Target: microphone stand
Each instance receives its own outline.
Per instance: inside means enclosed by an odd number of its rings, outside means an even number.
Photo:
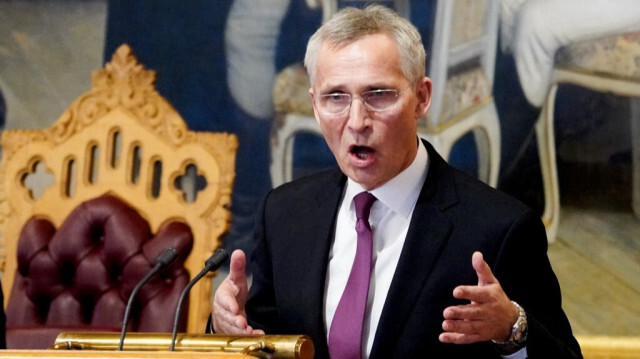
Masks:
[[[170,346],[170,351],[174,351],[179,322],[181,315],[182,304],[184,299],[194,285],[205,275],[209,272],[218,269],[228,257],[227,252],[223,249],[218,249],[210,258],[206,260],[204,269],[195,276],[187,285],[183,290],[179,298],[176,310]]]
[[[118,349],[118,350],[122,352],[126,330],[128,324],[133,301],[142,286],[162,268],[174,261],[177,257],[177,251],[172,247],[165,250],[156,260],[155,266],[140,280],[131,293],[126,307]]]

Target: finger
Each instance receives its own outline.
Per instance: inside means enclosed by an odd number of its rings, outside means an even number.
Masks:
[[[243,251],[238,249],[233,252],[230,261],[230,271],[228,277],[233,282],[241,285],[246,282],[246,276],[245,272],[246,264],[246,257]]]
[[[488,264],[484,261],[482,253],[477,251],[472,254],[472,265],[478,277],[478,285],[480,286],[497,283],[497,279],[494,276]]]
[[[246,322],[246,318],[245,317],[241,317],[241,319],[236,322],[235,328],[239,329],[241,331],[239,332],[234,332],[234,334],[238,334],[257,335],[264,335],[265,333],[263,330],[259,329],[254,329]]]
[[[234,300],[228,300],[220,299],[220,296],[216,296],[214,300],[213,315],[214,322],[223,323],[227,323],[226,325],[240,326],[240,327],[244,326],[242,322],[238,322],[237,317],[241,315]]]
[[[252,334],[252,329],[246,325],[239,325],[235,322],[229,322],[223,321],[219,322],[217,326],[213,326],[217,334]]]
[[[220,306],[215,308],[213,315],[213,322],[216,333],[239,334],[252,334],[253,330],[248,324],[245,311],[238,314],[231,313]]]
[[[440,334],[439,339],[442,343],[463,344],[468,344],[483,341],[479,335],[474,334],[468,335],[466,334],[445,332]]]
[[[474,304],[470,304],[468,305],[452,306],[445,309],[442,316],[446,319],[455,320],[477,320],[485,318],[485,312],[483,311],[481,306]]]
[[[214,309],[220,308],[234,315],[243,314],[241,313],[244,309],[238,301],[238,299],[236,295],[238,291],[235,287],[230,286],[225,288],[220,287],[216,293],[213,299]]]
[[[234,327],[238,328],[244,332],[251,331],[251,329],[248,324],[246,317],[242,315],[236,315],[232,317],[232,323]]]
[[[241,290],[235,283],[233,283],[228,275],[220,285],[215,292],[213,301],[213,305],[214,309],[219,306],[230,312],[234,314],[238,314],[242,310],[241,305],[239,302],[238,296]]]
[[[219,311],[215,313],[213,319],[214,328],[215,332],[219,334],[249,334],[251,330],[248,326],[246,320],[243,316],[239,315],[232,315],[223,311]]]
[[[442,327],[445,332],[451,333],[455,333],[469,335],[475,334],[476,336],[482,332],[482,322],[473,320],[443,320]]]
[[[478,303],[486,303],[494,300],[495,293],[493,293],[499,289],[499,284],[490,284],[492,285],[476,286],[459,286],[455,288],[453,292],[453,296],[458,299],[466,299],[473,302]]]
[[[240,314],[240,310],[239,305],[235,298],[235,296],[228,292],[216,293],[214,300],[214,312],[228,313],[230,315],[236,315]]]

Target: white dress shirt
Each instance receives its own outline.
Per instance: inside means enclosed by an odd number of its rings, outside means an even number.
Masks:
[[[425,146],[420,142],[417,156],[409,167],[385,184],[369,192],[377,198],[371,209],[369,220],[373,234],[373,249],[372,272],[363,332],[363,357],[368,358],[372,346],[381,312],[401,253],[413,211],[427,174],[428,156]],[[329,254],[329,267],[327,272],[324,307],[325,319],[325,327],[328,333],[336,309],[347,282],[356,253],[357,235],[355,229],[356,218],[353,197],[366,189],[350,179],[348,179],[336,221],[335,238]]]
[[[415,205],[427,175],[429,159],[423,143],[419,141],[418,151],[415,159],[409,167],[382,186],[370,191],[377,199],[372,206],[369,219],[373,234],[372,272],[363,328],[363,358],[369,357],[386,297],[399,260]],[[335,237],[329,255],[329,262],[325,286],[324,310],[325,328],[328,335],[332,320],[348,279],[355,256],[357,243],[355,206],[353,202],[354,196],[366,190],[360,185],[348,178],[338,213],[335,231]],[[526,359],[526,348],[514,354],[502,358],[515,359]]]

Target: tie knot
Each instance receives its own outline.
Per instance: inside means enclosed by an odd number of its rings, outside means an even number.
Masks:
[[[357,219],[363,219],[368,220],[372,204],[376,201],[376,197],[368,192],[361,192],[354,197],[354,199],[356,210],[356,215]]]

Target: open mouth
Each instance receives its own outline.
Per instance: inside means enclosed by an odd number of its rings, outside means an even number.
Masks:
[[[365,159],[367,158],[369,154],[373,153],[374,151],[372,148],[364,146],[352,146],[350,152],[358,158],[361,159]]]

